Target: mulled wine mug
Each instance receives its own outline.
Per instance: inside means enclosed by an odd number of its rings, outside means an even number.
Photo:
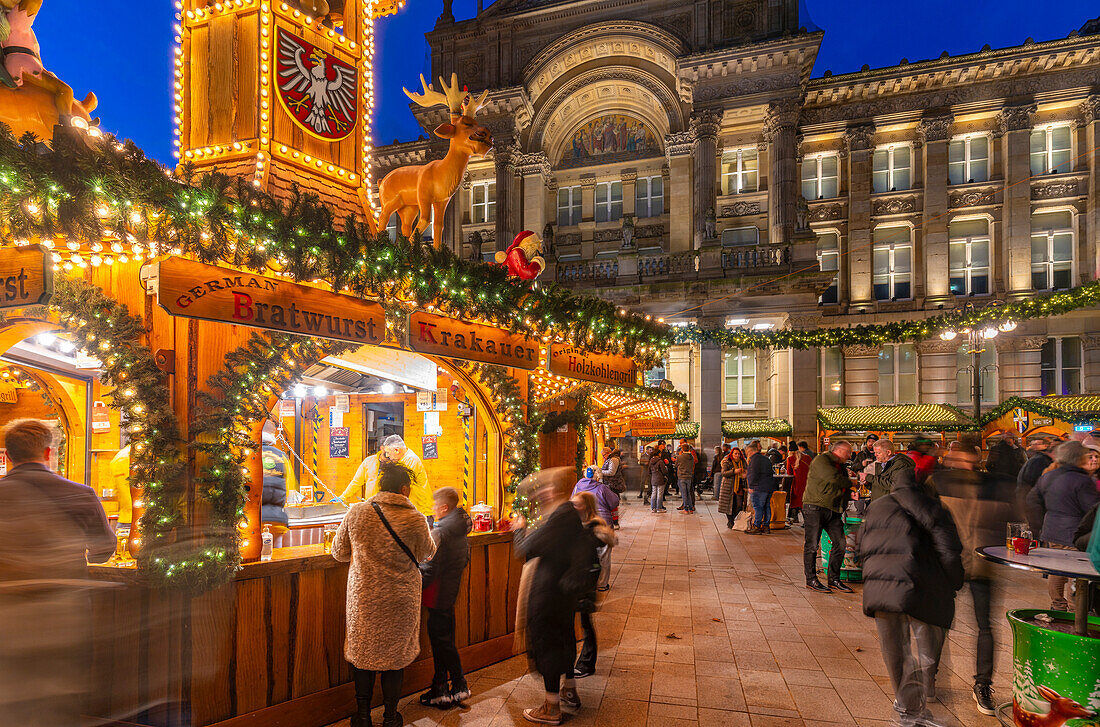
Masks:
[[[1017,538],[1031,539],[1032,535],[1028,523],[1024,522],[1008,522],[1006,529],[1006,548],[1009,552],[1013,550],[1013,541]]]
[[[1023,555],[1027,555],[1031,550],[1039,547],[1039,541],[1024,537],[1016,537],[1012,539],[1011,550],[1017,554]]]

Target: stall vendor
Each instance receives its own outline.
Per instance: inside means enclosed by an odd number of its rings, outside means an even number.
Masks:
[[[412,481],[410,500],[417,510],[426,515],[432,513],[433,503],[432,493],[423,463],[417,455],[407,448],[402,438],[396,434],[383,439],[381,451],[364,459],[348,486],[342,494],[341,499],[348,504],[368,499],[378,492],[379,465],[384,462],[395,462],[403,465],[411,471]]]
[[[126,444],[111,460],[108,467],[118,506],[118,517],[117,522],[118,526],[128,527],[132,525],[133,515],[133,505],[129,479],[130,461],[130,445]]]
[[[285,510],[288,492],[297,490],[293,483],[293,472],[285,453],[274,445],[274,439],[265,432],[262,450],[263,472],[263,492],[261,510],[261,523],[273,525],[272,532],[277,535],[285,531],[288,524],[288,517]]]

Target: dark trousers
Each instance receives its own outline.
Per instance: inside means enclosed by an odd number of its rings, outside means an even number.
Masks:
[[[460,658],[455,642],[455,633],[456,627],[454,607],[447,609],[428,608],[427,629],[431,647],[434,665],[433,687],[446,688],[449,679],[452,688],[466,686]]]
[[[994,654],[994,641],[990,618],[992,607],[992,582],[985,579],[976,579],[969,582],[978,632],[976,655],[976,673],[974,677],[975,684],[992,684]]]
[[[591,618],[591,614],[585,611],[580,611],[580,620],[583,633],[583,642],[579,657],[576,666],[577,670],[593,671],[595,667],[597,656],[597,644],[596,633]]]
[[[829,535],[831,546],[827,567],[827,577],[829,582],[839,581],[845,550],[845,540],[842,514],[816,505],[804,504],[802,511],[805,530],[804,553],[804,569],[806,581],[810,582],[817,577],[817,555],[820,545],[821,534],[823,530]]]
[[[379,673],[382,687],[384,708],[384,714],[388,716],[396,714],[398,702],[401,696],[403,677],[403,669],[383,671]],[[373,696],[375,677],[375,671],[359,669],[352,664],[351,668],[354,681],[356,701],[360,714],[369,715]]]

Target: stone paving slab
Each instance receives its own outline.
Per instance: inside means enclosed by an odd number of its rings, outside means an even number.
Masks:
[[[710,497],[698,501],[695,516],[675,511],[654,515],[636,499],[623,502],[618,545],[612,554],[612,587],[594,619],[601,651],[595,675],[578,681],[583,710],[562,723],[576,727],[619,725],[626,727],[800,727],[804,725],[881,727],[893,719],[892,696],[873,621],[862,613],[858,583],[855,595],[816,593],[803,588],[801,527],[760,537],[728,530]],[[469,674],[472,693],[467,709],[437,710],[420,706],[415,695],[401,701],[405,724],[420,727],[501,727],[526,724],[521,711],[542,701],[541,681],[526,673],[526,659],[520,656]],[[964,588],[957,599],[955,624],[947,639],[938,679],[938,699],[930,706],[943,727],[996,727],[998,720],[977,713],[971,694],[976,630],[969,592]],[[1045,583],[1039,575],[1007,569],[997,573],[998,610],[1047,606]],[[996,701],[1007,701],[1011,694],[1011,636],[1005,618],[995,618],[996,654],[994,684]],[[381,722],[381,709],[375,711],[375,725]]]

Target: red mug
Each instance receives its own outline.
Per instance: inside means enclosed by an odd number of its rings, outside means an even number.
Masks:
[[[1013,552],[1023,555],[1027,555],[1031,549],[1039,548],[1039,543],[1037,540],[1033,540],[1026,538],[1018,537],[1012,539],[1012,548]]]

